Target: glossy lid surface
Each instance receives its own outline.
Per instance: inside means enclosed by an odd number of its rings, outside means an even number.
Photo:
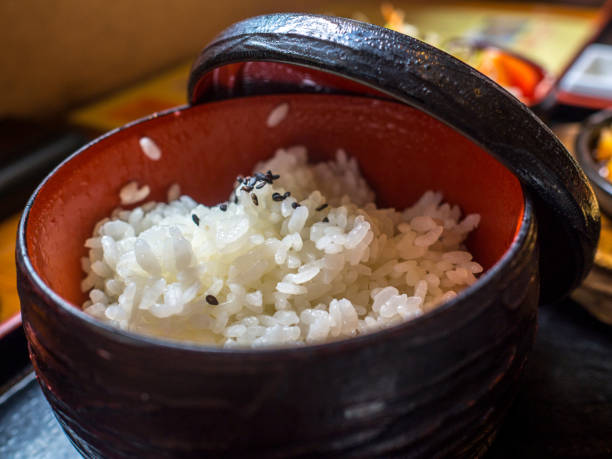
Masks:
[[[216,37],[201,53],[193,65],[189,83],[189,100],[192,105],[209,101],[260,94],[307,92],[359,94],[393,100],[420,109],[452,127],[488,151],[516,175],[535,204],[538,219],[541,257],[542,301],[549,302],[561,298],[578,285],[590,269],[599,234],[600,224],[599,208],[592,189],[585,175],[554,134],[526,107],[506,91],[471,67],[440,50],[408,36],[377,26],[343,18],[316,15],[285,13],[251,18],[232,25]]]

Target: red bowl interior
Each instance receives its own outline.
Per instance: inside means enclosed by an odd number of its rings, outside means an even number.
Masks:
[[[26,230],[27,252],[37,273],[52,289],[69,302],[79,305],[85,298],[79,287],[82,275],[79,258],[87,253],[83,245],[97,221],[109,215],[119,204],[118,192],[128,181],[135,180],[152,188],[150,199],[164,200],[169,186],[178,182],[182,191],[200,202],[211,205],[226,200],[236,175],[250,173],[256,162],[271,156],[277,148],[300,144],[307,145],[313,162],[331,158],[340,147],[357,159],[364,175],[376,192],[379,205],[390,206],[401,209],[411,205],[426,189],[441,190],[448,202],[459,204],[465,213],[481,213],[481,225],[467,242],[477,260],[488,269],[501,258],[514,239],[520,226],[524,209],[524,198],[519,180],[498,161],[470,140],[425,113],[401,104],[364,97],[301,94],[263,96],[234,99],[200,105],[155,117],[120,130],[90,145],[55,171],[40,189],[30,210]],[[144,155],[138,145],[141,136],[149,136],[162,148],[161,160],[153,161]],[[286,101],[290,106],[289,114],[277,127],[267,128],[266,119],[272,109]]]

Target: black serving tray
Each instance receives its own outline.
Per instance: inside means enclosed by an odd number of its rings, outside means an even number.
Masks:
[[[30,366],[22,376],[6,387],[4,393],[0,394],[0,457],[7,459],[28,459],[32,458],[41,459],[66,459],[79,458],[80,456],[63,433],[48,404],[45,399],[35,378],[33,371]]]

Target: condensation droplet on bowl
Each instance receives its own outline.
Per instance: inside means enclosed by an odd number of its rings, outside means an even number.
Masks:
[[[289,110],[289,103],[281,103],[272,110],[268,116],[266,123],[268,128],[275,127],[281,123],[285,119],[288,114]]]
[[[349,407],[344,410],[344,415],[345,419],[356,419],[368,417],[372,416],[377,413],[382,411],[386,406],[385,402],[381,401],[374,401],[356,405]]]

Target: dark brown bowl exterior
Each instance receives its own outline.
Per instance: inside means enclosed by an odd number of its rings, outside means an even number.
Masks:
[[[414,321],[390,329],[346,341],[298,348],[255,351],[232,351],[165,342],[120,332],[101,324],[75,308],[69,307],[36,276],[26,251],[25,234],[28,213],[21,221],[17,250],[18,284],[24,324],[32,361],[44,393],[73,444],[87,457],[256,457],[320,456],[337,457],[479,457],[487,450],[513,397],[534,336],[539,289],[537,234],[533,209],[527,198],[521,230],[506,255],[473,286],[442,307]]]

